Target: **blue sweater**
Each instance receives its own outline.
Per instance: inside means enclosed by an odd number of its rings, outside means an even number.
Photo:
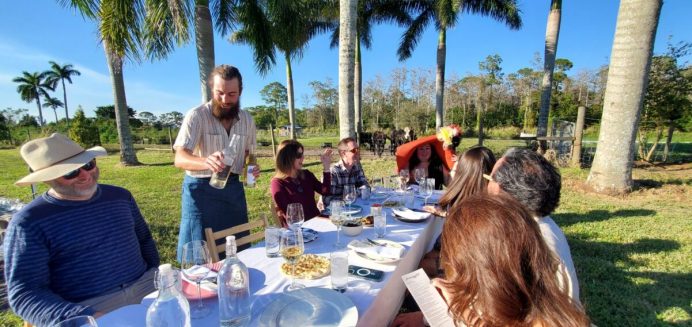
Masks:
[[[43,326],[70,316],[94,313],[92,309],[76,303],[106,293],[136,280],[148,269],[159,266],[159,257],[154,240],[130,192],[122,188],[100,184],[96,193],[90,200],[82,201],[59,200],[45,193],[15,214],[10,223],[5,241],[5,272],[10,306],[18,315],[35,325]]]

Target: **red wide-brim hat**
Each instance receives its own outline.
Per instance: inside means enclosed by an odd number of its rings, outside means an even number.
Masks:
[[[448,171],[452,169],[454,162],[452,161],[453,151],[443,148],[442,143],[437,139],[436,135],[431,135],[403,144],[396,149],[396,155],[397,171],[404,169],[408,169],[409,160],[412,155],[415,155],[417,147],[427,143],[431,145],[431,147],[438,155],[442,160],[443,164]]]

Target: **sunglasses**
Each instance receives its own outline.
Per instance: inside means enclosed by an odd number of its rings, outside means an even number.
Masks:
[[[297,152],[296,156],[296,160],[297,159],[303,158],[304,154],[303,152]]]
[[[81,167],[69,172],[61,177],[65,178],[63,179],[70,180],[75,178],[79,176],[80,170],[81,169],[82,169],[86,171],[90,171],[94,169],[96,167],[96,163],[95,159],[92,159],[92,160]]]
[[[341,151],[347,152],[351,152],[353,154],[357,154],[359,152],[359,148],[357,147],[354,148],[349,150],[350,149],[345,149]]]

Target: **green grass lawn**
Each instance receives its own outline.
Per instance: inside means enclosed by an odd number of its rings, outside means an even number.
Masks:
[[[581,298],[593,322],[599,326],[691,326],[692,272],[692,226],[690,198],[692,164],[633,170],[639,186],[633,193],[624,197],[609,197],[586,192],[581,185],[589,171],[582,169],[562,169],[563,187],[560,207],[553,217],[568,237],[581,287]],[[132,192],[149,224],[161,254],[162,262],[174,262],[180,212],[180,188],[183,172],[172,166],[173,157],[170,152],[140,150],[137,157],[144,165],[136,167],[123,167],[119,165],[117,152],[98,160],[101,171],[101,182],[125,187]],[[0,150],[0,196],[30,201],[30,188],[13,186],[13,182],[27,173],[27,168],[19,156],[18,149]],[[274,165],[268,147],[259,152],[262,175],[257,182],[257,187],[246,190],[251,219],[257,219],[257,213],[268,210],[269,197],[268,188]],[[395,165],[392,155],[375,158],[366,153],[362,164],[369,177],[393,174]],[[522,145],[521,141],[489,141],[485,144],[499,154],[509,146]],[[2,312],[0,316],[0,326],[18,326],[22,321],[10,312]],[[307,168],[316,173],[321,171],[318,157],[310,154],[305,161]],[[304,141],[311,147],[338,140],[326,137]],[[476,142],[468,139],[461,144],[463,148]],[[46,191],[45,186],[40,186],[39,191]]]

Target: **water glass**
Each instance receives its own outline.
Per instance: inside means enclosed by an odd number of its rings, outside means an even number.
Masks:
[[[407,189],[407,185],[410,178],[410,174],[408,169],[401,169],[398,174],[400,179],[399,184],[399,188],[401,191],[405,191]]]
[[[382,238],[385,236],[386,232],[386,224],[387,226],[386,216],[384,212],[380,211],[378,214],[374,214],[373,219],[374,217],[374,229],[377,238]]]
[[[270,258],[279,257],[280,255],[280,242],[281,230],[279,227],[271,226],[267,226],[265,229],[265,242],[266,256]]]
[[[92,316],[83,315],[81,316],[77,316],[65,319],[58,323],[52,326],[57,327],[96,327],[98,326],[95,320]]]
[[[421,168],[416,168],[414,171],[414,177],[416,181],[416,183],[420,186],[422,186],[423,183],[427,177],[427,173],[425,169]]]
[[[364,185],[360,187],[360,194],[362,199],[364,200],[368,200],[370,197],[371,191],[369,186],[365,185]]]
[[[298,203],[292,203],[287,206],[287,210],[286,217],[288,226],[290,229],[299,230],[304,222],[304,214],[302,204]]]
[[[331,274],[330,272],[331,280],[331,288],[341,293],[345,292],[347,288],[348,280],[348,251],[335,251],[330,254]]]

